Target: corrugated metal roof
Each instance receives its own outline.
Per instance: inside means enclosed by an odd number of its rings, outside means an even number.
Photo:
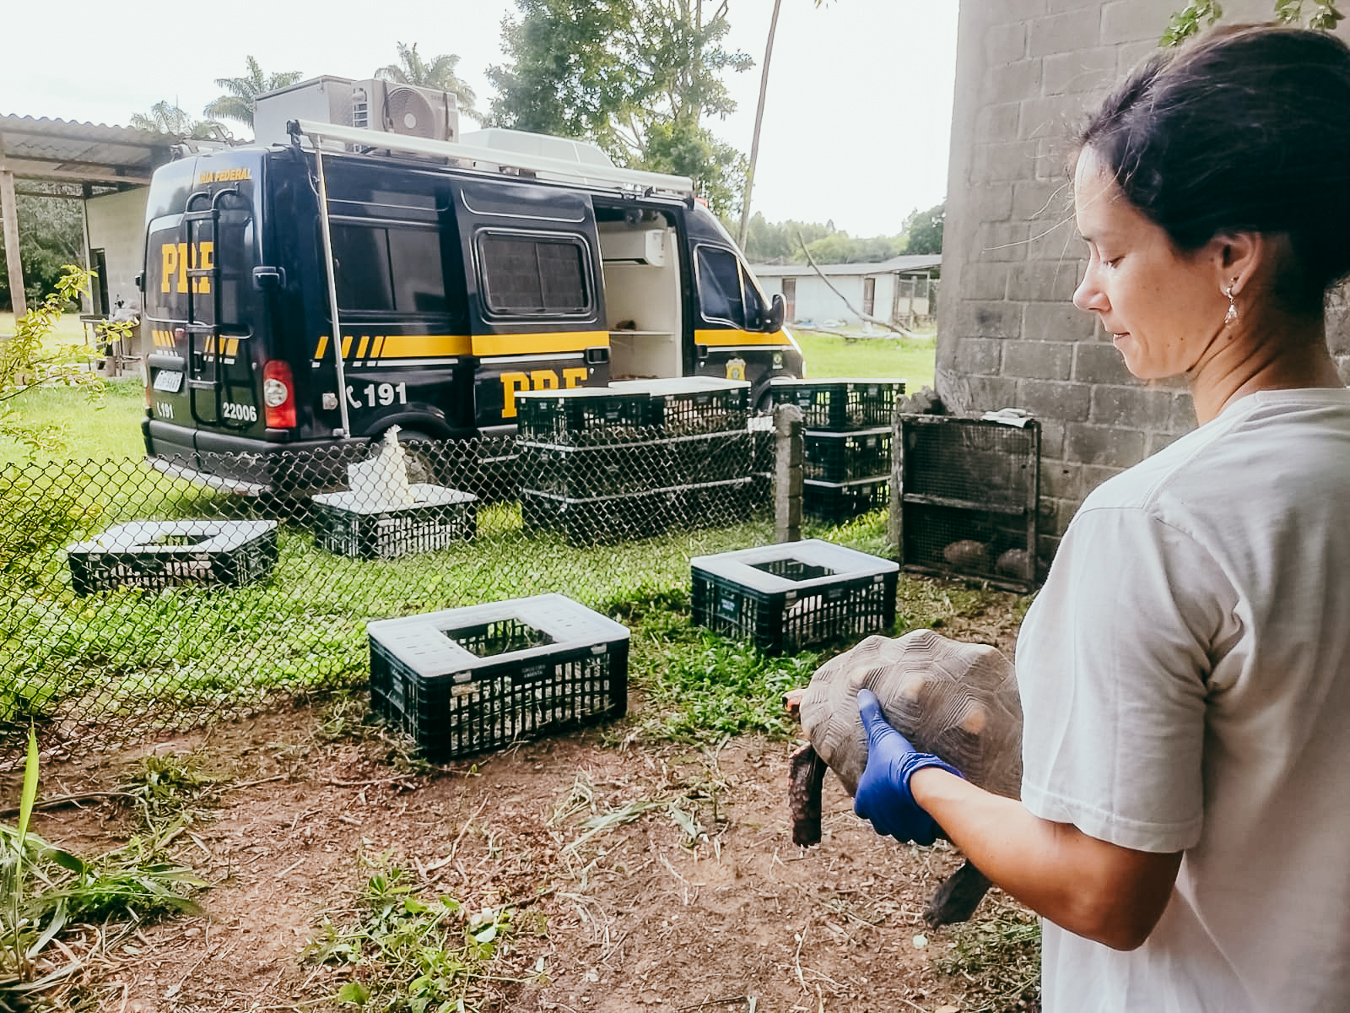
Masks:
[[[900,255],[881,262],[868,263],[820,264],[820,273],[829,276],[842,276],[871,275],[928,271],[941,267],[941,254]],[[751,268],[757,277],[783,277],[815,275],[817,270],[808,264],[773,265],[769,264],[752,264]]]
[[[130,127],[11,115],[0,115],[0,167],[23,179],[123,185],[147,185],[153,169],[171,159],[171,145],[183,140],[179,136]]]

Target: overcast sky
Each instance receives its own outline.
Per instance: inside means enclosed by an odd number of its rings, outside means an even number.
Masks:
[[[196,115],[220,92],[213,79],[244,74],[246,55],[255,55],[265,71],[301,70],[306,77],[328,74],[360,79],[396,59],[395,42],[417,43],[420,55],[459,54],[461,77],[476,90],[483,106],[490,93],[484,70],[501,59],[500,20],[517,9],[510,0],[399,0],[393,3],[327,5],[285,0],[239,6],[145,0],[119,9],[94,0],[68,0],[55,9],[36,3],[7,5],[5,54],[0,60],[0,113],[121,124],[165,98]],[[818,9],[812,0],[783,0],[771,69],[753,207],[771,220],[826,221],[857,236],[897,233],[909,211],[931,207],[945,197],[958,0],[834,0]],[[731,45],[753,55],[755,68],[727,78],[740,105],[735,115],[708,124],[723,139],[749,152],[760,72],[773,0],[730,0]],[[58,34],[49,17],[71,27]]]

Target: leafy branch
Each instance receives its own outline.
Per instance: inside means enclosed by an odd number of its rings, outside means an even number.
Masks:
[[[1309,3],[1304,0],[1274,0],[1275,21],[1282,24],[1299,25],[1313,30],[1330,31],[1345,17],[1337,9],[1335,3],[1318,0]],[[1184,9],[1173,14],[1160,41],[1162,48],[1175,47],[1201,30],[1202,24],[1213,25],[1223,17],[1223,10],[1217,0],[1191,0]],[[1304,6],[1311,7],[1311,12],[1304,16]]]
[[[92,400],[102,398],[105,382],[85,365],[86,353],[77,345],[53,345],[51,338],[66,307],[88,289],[93,274],[76,265],[66,264],[54,291],[39,305],[17,319],[13,336],[0,342],[0,438],[8,438],[27,444],[32,452],[62,448],[61,429],[54,425],[38,426],[24,424],[20,412],[8,403],[38,387],[59,385],[84,388]],[[105,341],[128,340],[131,335],[131,322],[100,324],[100,338]]]

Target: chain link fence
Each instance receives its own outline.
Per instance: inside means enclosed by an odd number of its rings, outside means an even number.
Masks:
[[[690,556],[772,542],[773,433],[753,426],[732,428],[692,419],[680,427],[609,426],[589,428],[575,418],[553,432],[527,427],[515,438],[380,445],[361,442],[315,452],[196,457],[171,464],[217,476],[223,486],[269,489],[252,497],[212,488],[133,460],[15,465],[0,471],[0,741],[12,744],[31,719],[48,726],[48,735],[123,737],[153,728],[186,728],[305,693],[363,684],[369,675],[366,621],[556,591],[603,612],[612,602],[688,588]]]

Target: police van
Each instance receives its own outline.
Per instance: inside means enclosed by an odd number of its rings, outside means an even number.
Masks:
[[[267,463],[293,451],[371,441],[395,425],[406,440],[507,436],[515,431],[517,394],[530,390],[603,386],[617,380],[701,376],[748,380],[761,402],[773,377],[801,377],[803,357],[783,324],[783,299],[766,300],[729,234],[698,199],[689,178],[617,168],[598,148],[578,142],[505,130],[460,137],[450,94],[326,76],[263,97],[257,111],[258,144],[186,154],[155,172],[148,197],[143,293],[147,394],[144,438],[150,461],[162,470],[247,492],[266,488]]]

